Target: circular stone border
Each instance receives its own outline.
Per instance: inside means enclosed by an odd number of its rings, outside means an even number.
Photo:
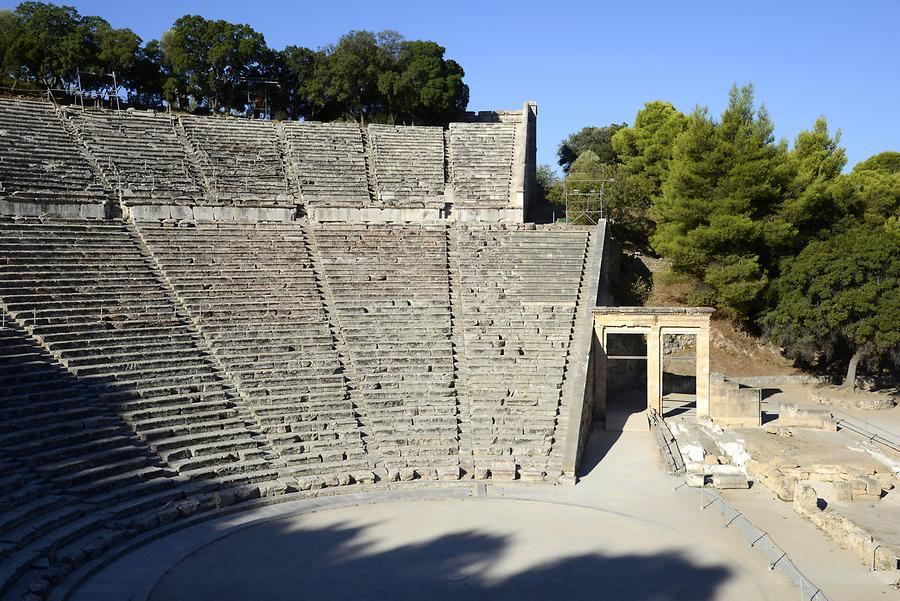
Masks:
[[[405,499],[412,499],[419,495],[426,496],[433,491],[443,491],[447,498],[453,498],[454,494],[448,491],[465,491],[458,496],[471,496],[472,491],[485,484],[471,480],[438,483],[418,480],[417,481],[364,484],[357,484],[304,491],[295,491],[280,495],[257,497],[180,519],[163,526],[139,533],[129,540],[110,549],[98,557],[85,563],[52,588],[46,601],[67,601],[91,578],[110,564],[153,542],[178,532],[231,516],[237,518],[243,514],[254,513],[295,503],[339,504],[331,499],[364,498],[368,496],[398,494]]]
[[[849,391],[839,386],[820,386],[807,392],[807,401],[844,409],[876,410],[891,409],[897,405],[897,401],[892,395],[867,391]]]
[[[118,549],[118,553],[102,558],[83,568],[75,581],[70,580],[64,591],[57,589],[49,601],[89,599],[99,601],[126,599],[133,601],[149,601],[155,587],[171,569],[200,549],[242,530],[285,518],[334,509],[400,501],[418,501],[462,499],[501,500],[548,504],[585,509],[649,524],[687,538],[692,535],[665,522],[571,501],[553,499],[547,485],[507,486],[472,482],[462,486],[436,486],[416,488],[379,489],[302,498],[290,495],[276,502],[243,504],[221,514],[207,515],[203,519],[161,532],[152,532],[156,536],[139,537]],[[126,560],[130,557],[127,578],[94,579],[106,568],[116,562]],[[154,555],[148,550],[143,557],[134,557],[142,550],[154,544],[163,545]],[[722,556],[727,563],[734,563],[732,559]]]

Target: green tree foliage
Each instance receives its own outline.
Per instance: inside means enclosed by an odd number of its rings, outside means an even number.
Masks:
[[[428,41],[403,41],[400,45],[394,64],[380,75],[378,86],[384,100],[388,122],[411,124],[443,124],[460,117],[468,104],[469,94],[468,86],[463,82],[464,70],[456,61],[444,59],[445,49],[436,43]]]
[[[319,92],[321,83],[315,80],[316,74],[325,59],[325,54],[302,46],[290,45],[273,57],[268,75],[269,79],[281,82],[275,92],[274,104],[281,116],[293,118],[303,117],[320,120],[327,120],[340,116],[340,111],[337,107],[324,103],[324,97],[314,96]]]
[[[545,164],[540,164],[536,170],[536,183],[539,200],[542,201],[553,200],[550,193],[559,182],[559,177],[551,165]]]
[[[854,168],[855,171],[875,171],[893,174],[900,173],[900,152],[886,151],[873,156],[868,159],[857,164]]]
[[[572,165],[582,153],[589,150],[593,152],[602,163],[617,163],[617,156],[611,141],[614,134],[628,125],[623,123],[600,127],[589,126],[569,135],[557,148],[558,163],[567,174]]]
[[[36,2],[23,2],[13,11],[0,12],[0,57],[5,84],[14,86],[60,89],[74,89],[80,84],[84,91],[106,93],[114,91],[112,72],[116,74],[116,84],[128,84],[139,58],[140,38],[130,30],[113,28],[106,20],[95,16],[82,16],[72,7]]]
[[[807,361],[834,358],[848,361],[852,372],[860,361],[900,357],[898,269],[900,232],[900,152],[886,152],[872,157],[845,174],[846,154],[840,143],[840,132],[831,133],[824,117],[797,136],[791,149],[773,139],[773,126],[764,108],[754,108],[752,87],[732,88],[727,108],[717,121],[702,107],[686,117],[667,102],[645,103],[631,126],[617,130],[610,140],[619,162],[612,164],[587,151],[571,163],[566,179],[552,186],[550,195],[564,202],[564,189],[591,188],[590,180],[612,180],[605,184],[605,208],[622,237],[636,243],[646,231],[656,252],[670,259],[675,271],[697,283],[689,303],[713,305],[751,325],[765,324],[771,337],[784,345],[790,355]]]
[[[688,118],[668,103],[655,101],[645,104],[635,117],[634,125],[620,129],[612,136],[611,144],[621,164],[617,180],[625,183],[629,200],[631,219],[625,224],[625,230],[622,235],[644,247],[655,231],[656,225],[650,210],[654,199],[658,199],[662,192],[662,183],[667,176],[675,139],[687,126]]]
[[[844,385],[853,386],[856,367],[861,360],[874,360],[892,356],[896,363],[900,358],[900,238],[882,229],[874,229],[861,225],[829,239],[813,241],[794,258],[787,261],[783,272],[775,284],[777,304],[764,318],[770,337],[784,348],[789,355],[811,362],[840,358],[847,361],[848,369]]]
[[[873,227],[895,227],[900,220],[900,161],[900,152],[885,152],[874,156],[856,165],[851,173],[844,175],[833,183],[830,190],[836,201],[847,213]]]
[[[3,49],[5,74],[15,81],[31,82],[43,87],[60,88],[77,82],[79,69],[88,64],[89,48],[84,44],[87,29],[81,17],[73,7],[59,6],[37,2],[23,2],[12,12],[15,22],[8,25],[14,28]]]
[[[463,81],[464,71],[458,63],[444,58],[445,49],[434,42],[404,40],[398,33],[391,31],[380,32],[356,31],[343,36],[336,45],[307,58],[297,73],[305,72],[306,76],[300,86],[307,101],[310,118],[343,118],[361,123],[374,122],[417,124],[444,124],[460,116],[468,105],[469,89]]]
[[[638,113],[632,127],[620,129],[612,138],[612,145],[619,159],[629,174],[646,178],[651,198],[660,197],[663,182],[667,175],[675,140],[687,127],[688,118],[669,103],[658,101],[646,103]]]
[[[166,82],[174,76],[170,69],[163,65],[162,51],[158,40],[151,40],[138,50],[136,62],[130,71],[126,72],[124,82],[125,87],[133,92],[135,101],[146,106],[160,106],[164,100],[163,91]]]
[[[463,80],[465,72],[456,61],[445,58],[445,49],[435,42],[420,40],[408,41],[395,31],[351,31],[333,44],[317,51],[293,44],[280,51],[268,48],[263,35],[247,25],[189,15],[179,18],[161,39],[145,43],[129,29],[114,29],[101,17],[81,15],[72,7],[30,1],[21,3],[14,11],[0,10],[0,85],[34,89],[61,88],[74,93],[80,82],[83,92],[127,94],[139,104],[158,106],[165,102],[187,111],[241,113],[260,108],[265,97],[273,117],[324,120],[347,119],[361,123],[376,122],[443,125],[460,117],[468,105],[469,89]]]
[[[791,175],[781,207],[767,229],[767,235],[770,246],[780,254],[787,255],[796,254],[811,240],[827,232],[848,213],[844,204],[834,198],[833,187],[841,176],[841,171],[846,163],[846,153],[840,145],[840,131],[832,137],[829,133],[825,117],[819,117],[812,130],[799,133],[787,158],[787,165]]]
[[[600,217],[601,195],[603,217],[611,221],[615,235],[635,244],[645,244],[650,227],[649,212],[650,199],[645,188],[647,181],[639,176],[632,176],[622,165],[605,163],[600,157],[591,150],[586,150],[573,162],[565,179],[557,184],[555,196],[563,196],[562,202],[565,203],[563,187],[569,192],[570,204],[596,212],[595,217]]]
[[[177,82],[167,81],[164,91],[167,100],[183,106],[189,98],[197,105],[216,112],[243,108],[246,102],[246,86],[242,83],[246,78],[258,76],[260,67],[269,53],[264,37],[247,25],[230,23],[223,20],[208,20],[200,16],[187,15],[178,19],[162,37],[161,44],[163,63],[168,66]]]
[[[396,59],[396,55],[399,51],[399,35],[394,32],[375,33],[366,31],[353,31],[341,37],[336,45],[325,50],[325,59],[320,62],[308,87],[310,100],[319,111],[330,105],[338,107],[344,117],[361,123],[370,122],[383,109],[378,85],[380,77]]]
[[[758,307],[759,297],[768,283],[767,250],[764,226],[780,204],[791,178],[786,163],[787,148],[785,143],[774,144],[773,127],[764,108],[754,109],[752,87],[732,88],[728,105],[719,122],[712,121],[705,109],[698,109],[690,116],[686,129],[675,140],[668,174],[664,179],[661,196],[653,201],[653,212],[658,225],[651,242],[657,251],[672,260],[674,269],[695,276],[708,287],[708,299],[738,317],[750,316]]]

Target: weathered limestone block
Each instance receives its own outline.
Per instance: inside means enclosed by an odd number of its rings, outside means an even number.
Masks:
[[[578,479],[574,474],[570,473],[564,473],[559,476],[558,481],[561,485],[573,486],[577,483]]]
[[[851,482],[844,480],[833,482],[833,488],[834,500],[839,501],[852,501],[852,487]]]
[[[312,475],[308,476],[301,476],[297,478],[298,487],[300,491],[312,490],[324,488],[326,484],[323,478],[317,475]]]
[[[491,474],[490,469],[486,467],[482,466],[476,466],[474,470],[474,478],[477,480],[482,480],[490,478]]]
[[[760,426],[762,417],[761,410],[762,389],[743,387],[739,384],[728,380],[721,374],[711,374],[710,379],[710,418],[717,423],[736,426]]]
[[[799,408],[797,405],[789,403],[781,403],[778,414],[778,423],[785,427],[801,427],[822,429],[830,431],[837,431],[837,424],[830,413],[826,411],[812,411]]]
[[[881,410],[892,408],[897,405],[897,399],[887,394],[868,391],[858,391],[850,392],[842,387],[821,385],[806,394],[809,401],[835,407],[850,409]]]
[[[722,489],[745,489],[749,488],[749,482],[746,475],[738,473],[714,473],[712,476],[712,484],[715,488]]]
[[[700,471],[696,471],[692,472],[687,472],[685,475],[685,481],[687,485],[691,487],[700,488],[705,486],[707,481],[707,476],[704,472]]]
[[[516,480],[517,476],[517,467],[515,463],[503,461],[505,462],[495,462],[490,465],[490,472],[492,480],[511,481]]]
[[[354,482],[362,484],[370,484],[376,482],[376,475],[373,471],[367,470],[363,470],[359,471],[355,471],[350,474]]]
[[[442,467],[437,469],[438,479],[443,481],[446,480],[459,480],[461,476],[461,470],[459,466],[452,466],[448,467]]]
[[[521,480],[527,482],[542,482],[545,478],[545,474],[544,470],[540,469],[526,469],[522,468],[524,469],[519,470],[519,475]]]
[[[754,460],[749,460],[745,465],[747,473],[757,481],[762,483],[774,493],[780,499],[784,501],[793,501],[796,482],[794,478],[789,477],[784,474],[776,467],[758,462]]]
[[[794,510],[808,519],[828,536],[853,553],[859,561],[868,566],[872,564],[873,556],[876,569],[885,570],[896,570],[897,550],[876,539],[868,532],[837,512],[827,508],[821,508],[815,489],[804,483],[798,483],[794,496]]]

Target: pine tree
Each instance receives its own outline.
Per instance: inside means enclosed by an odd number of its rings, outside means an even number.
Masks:
[[[710,118],[706,109],[698,108],[689,118],[686,128],[676,139],[660,197],[654,200],[652,209],[658,228],[651,242],[658,252],[672,260],[674,269],[697,277],[709,291],[704,299],[740,317],[746,317],[758,309],[759,298],[767,283],[769,254],[763,233],[768,221],[782,201],[790,175],[786,160],[787,148],[784,142],[774,144],[773,126],[764,107],[754,110],[752,86],[732,87],[728,106],[718,123]]]

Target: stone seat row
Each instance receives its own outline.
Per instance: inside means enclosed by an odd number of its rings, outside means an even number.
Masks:
[[[200,176],[179,139],[174,120],[170,116],[141,112],[131,112],[124,114],[114,112],[69,110],[65,113],[80,133],[97,162],[107,181],[128,196],[146,201],[156,199],[163,203],[168,198],[203,199],[204,193]]]
[[[138,226],[179,295],[206,334],[214,353],[218,356],[279,454],[295,462],[308,459],[311,448],[331,449],[329,457],[343,456],[348,461],[360,461],[364,451],[342,369],[332,340],[305,242],[307,236],[300,225],[257,229],[253,224],[232,224],[198,223],[192,228],[175,228],[166,224],[143,223]],[[278,406],[284,412],[275,418],[271,414],[272,401],[289,398],[297,402]],[[320,401],[337,410],[329,415],[310,410]],[[207,252],[211,244],[227,251],[218,255]],[[303,424],[305,434],[301,440],[295,433],[296,424]],[[282,343],[278,348],[267,344],[274,339]],[[272,248],[283,248],[284,252],[272,254]],[[232,277],[241,272],[247,280]],[[307,451],[297,453],[298,443]],[[220,298],[208,295],[212,288]],[[199,290],[197,281],[208,283]]]
[[[542,285],[538,270],[520,273],[502,264],[505,252],[528,262],[529,237],[539,242],[544,232],[387,225],[362,228],[293,223],[280,225],[137,223],[135,233],[119,222],[92,232],[82,225],[0,222],[0,259],[23,244],[37,248],[58,233],[67,241],[41,257],[42,275],[54,275],[53,266],[78,260],[72,249],[83,239],[88,263],[126,261],[127,270],[73,270],[58,278],[20,279],[0,292],[30,336],[39,336],[73,378],[96,391],[92,405],[59,398],[59,388],[47,387],[48,398],[25,396],[9,418],[37,422],[28,411],[52,411],[78,419],[90,418],[99,405],[164,473],[113,487],[148,486],[154,480],[175,482],[159,494],[190,505],[185,514],[210,506],[206,496],[248,485],[251,496],[284,490],[286,477],[300,489],[329,481],[348,482],[380,460],[389,479],[414,472],[429,477],[459,477],[460,467],[487,470],[497,463],[517,465],[523,479],[552,474],[556,444],[567,411],[560,399],[579,288],[589,235],[571,238],[555,257],[541,257],[548,267],[570,272],[570,277],[552,283],[555,293],[537,303],[514,298],[513,293]],[[86,470],[71,486],[94,485],[90,470],[98,466],[112,478],[147,468],[121,450],[104,451],[85,443],[83,461],[47,456],[45,475],[27,473],[23,481],[49,479],[82,469]],[[124,514],[122,533],[160,523],[159,510],[148,498],[136,502],[148,511]],[[40,360],[33,367],[0,380],[20,395],[41,376]],[[123,321],[103,319],[82,290],[97,291],[105,304],[119,302]],[[484,281],[501,280],[512,298],[497,298]],[[46,310],[73,316],[81,310],[89,319],[63,324]],[[459,353],[451,336],[457,336],[465,352]],[[17,558],[27,542],[8,555]],[[109,424],[97,425],[115,437]],[[147,245],[140,250],[133,233]],[[140,293],[129,293],[132,279]]]
[[[445,182],[445,165],[443,129],[438,127],[414,127],[387,126],[372,124],[368,129],[373,156],[374,172],[378,197],[382,201],[411,197],[432,197],[444,194]]]
[[[230,198],[245,202],[252,199],[279,201],[289,205],[292,199],[289,185],[280,150],[280,143],[274,124],[264,121],[242,121],[227,119],[197,118],[184,116],[180,119],[193,150],[200,158],[199,165],[218,200]]]
[[[28,394],[19,394],[12,386],[0,389],[2,412],[0,423],[0,444],[6,461],[0,481],[0,595],[13,588],[30,570],[35,574],[20,586],[40,593],[52,581],[110,545],[129,536],[129,530],[112,528],[112,521],[143,520],[147,528],[156,524],[141,517],[141,513],[159,511],[166,504],[185,499],[188,480],[175,474],[175,469],[151,451],[127,424],[123,417],[96,396],[90,384],[74,376],[35,343],[8,315],[0,332],[0,346],[3,350],[0,370],[40,376],[40,384],[31,384]],[[211,479],[203,485],[207,491],[218,489],[220,484]]]
[[[480,463],[485,469],[499,458],[513,461],[528,478],[543,476],[552,470],[550,458],[561,413],[561,383],[565,378],[566,355],[574,324],[574,312],[589,242],[587,232],[568,238],[562,244],[553,239],[551,246],[558,249],[558,259],[543,252],[548,235],[542,231],[460,228],[457,258],[461,276],[461,314],[459,320],[466,350],[459,369],[466,379],[465,395],[472,412],[473,451],[476,467]]]
[[[82,152],[75,143],[50,104],[30,101],[13,101],[0,99],[0,146],[4,150],[0,154],[0,189],[7,198],[18,201],[70,203],[74,202],[95,203],[105,203],[106,195]]]
[[[0,174],[7,163],[2,190],[17,199],[62,203],[69,202],[105,202],[107,185],[128,204],[294,206],[301,199],[312,206],[350,206],[441,207],[449,171],[459,203],[480,202],[501,206],[508,197],[515,128],[507,124],[454,124],[450,133],[450,157],[444,149],[445,136],[441,128],[370,125],[364,132],[355,124],[287,122],[275,125],[270,122],[168,115],[139,111],[114,112],[66,108],[58,111],[47,103],[1,100],[0,121],[9,120],[7,153],[0,158]],[[469,162],[469,152],[474,153],[468,171],[463,163],[448,169],[446,162]],[[21,160],[22,169],[8,162]]]
[[[371,431],[372,445],[391,468],[429,467],[449,468],[458,466],[457,413],[452,348],[445,229],[429,229],[413,226],[350,227],[323,226],[315,229],[315,240],[323,259],[325,278],[335,297],[336,318],[349,349]],[[384,340],[387,332],[392,344],[391,353],[372,358],[371,344]],[[422,355],[422,341],[428,341],[429,354]],[[397,420],[398,415],[408,416],[405,420]]]

